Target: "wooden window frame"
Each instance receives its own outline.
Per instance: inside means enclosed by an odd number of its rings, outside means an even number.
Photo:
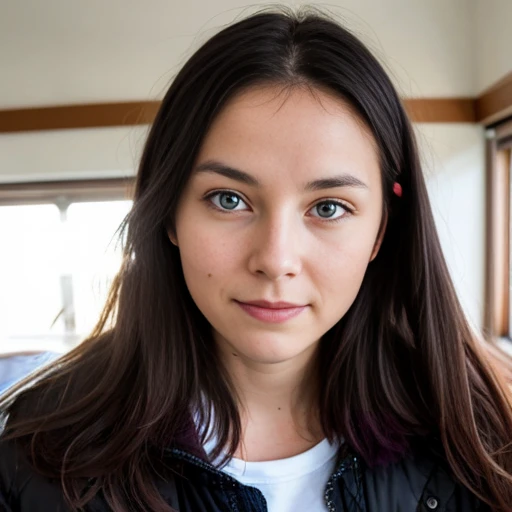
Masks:
[[[511,337],[510,313],[511,299],[510,293],[511,281],[510,273],[511,265],[511,201],[512,127],[512,119],[510,119],[486,130],[486,224],[485,291],[483,330],[485,337],[491,341]]]

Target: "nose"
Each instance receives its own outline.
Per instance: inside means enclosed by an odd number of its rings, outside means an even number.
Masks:
[[[302,261],[300,235],[300,228],[295,220],[290,215],[282,214],[258,221],[251,244],[251,250],[249,260],[249,269],[251,273],[266,277],[271,280],[276,280],[286,277],[294,277],[302,271]]]

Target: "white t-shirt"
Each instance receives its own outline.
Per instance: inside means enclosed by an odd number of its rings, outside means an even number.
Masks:
[[[249,486],[255,487],[262,492],[266,500],[268,512],[295,512],[301,510],[312,512],[327,512],[324,496],[325,489],[327,482],[334,470],[338,448],[337,443],[331,444],[325,439],[305,452],[289,458],[260,462],[247,462],[233,457],[222,470],[242,483]],[[208,446],[204,446],[206,450],[208,454]]]

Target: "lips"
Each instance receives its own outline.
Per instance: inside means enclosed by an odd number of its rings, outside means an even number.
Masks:
[[[297,304],[281,301],[275,302],[271,302],[264,300],[259,300],[255,301],[239,301],[242,303],[256,306],[269,309],[287,309],[300,307],[304,307],[304,305]]]
[[[270,323],[283,323],[301,314],[309,305],[299,305],[283,301],[273,302],[262,300],[242,302],[235,300],[235,303],[246,313],[252,317],[260,321]]]

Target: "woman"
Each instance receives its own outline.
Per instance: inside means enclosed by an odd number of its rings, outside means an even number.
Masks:
[[[0,503],[8,511],[76,510],[155,511],[429,511],[512,510],[512,409],[505,378],[511,364],[495,350],[493,355],[469,328],[457,299],[441,251],[409,121],[388,77],[370,52],[350,33],[320,14],[282,11],[255,14],[226,28],[206,42],[183,67],[167,92],[148,138],[139,169],[133,207],[125,223],[124,260],[99,323],[90,337],[74,350],[2,398],[1,409],[6,423],[0,447]]]

